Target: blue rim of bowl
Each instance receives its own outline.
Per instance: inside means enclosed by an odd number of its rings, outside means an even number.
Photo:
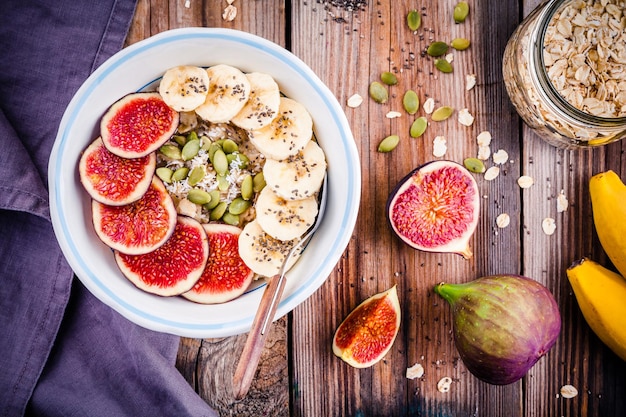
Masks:
[[[65,114],[62,123],[62,130],[59,131],[52,154],[59,156],[50,160],[50,169],[51,216],[56,226],[55,233],[66,242],[66,247],[70,252],[71,258],[88,277],[113,303],[134,316],[143,320],[140,324],[158,330],[171,332],[183,335],[192,333],[213,332],[232,328],[244,330],[250,327],[255,314],[245,318],[221,323],[192,323],[176,321],[151,314],[126,301],[110,289],[85,263],[68,229],[68,220],[64,214],[61,195],[60,179],[57,173],[61,171],[63,160],[60,156],[68,143],[70,130],[77,119],[79,110],[89,99],[92,92],[102,80],[136,54],[174,42],[192,39],[223,39],[244,44],[260,49],[278,59],[302,76],[317,93],[331,112],[334,124],[339,128],[341,139],[336,145],[342,145],[347,155],[358,155],[355,144],[343,111],[329,89],[319,79],[308,66],[290,52],[266,39],[248,33],[230,29],[187,28],[169,30],[127,47],[111,57],[87,79],[68,106],[69,113]],[[358,207],[360,196],[360,167],[349,166],[347,182],[347,201],[340,228],[328,254],[342,253],[347,245],[355,223]],[[326,258],[318,263],[309,280],[302,283],[295,291],[280,302],[277,313],[278,318],[295,307],[294,300],[305,295],[301,302],[309,296],[326,280],[327,276],[318,283],[319,278],[329,261],[333,261],[333,269],[337,260]],[[311,291],[311,286],[318,282],[317,287]],[[133,319],[118,309],[120,313],[132,320]],[[83,276],[79,275],[79,279],[83,280]],[[155,326],[147,326],[147,322]],[[260,286],[251,291],[257,291]]]

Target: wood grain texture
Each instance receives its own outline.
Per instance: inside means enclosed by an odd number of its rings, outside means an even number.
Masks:
[[[484,2],[470,2],[470,17],[458,26],[451,21],[455,1],[370,0],[363,11],[349,12],[321,1],[235,0],[238,16],[230,23],[221,18],[226,1],[192,0],[188,9],[183,1],[139,0],[127,45],[169,28],[193,26],[226,27],[254,33],[287,47],[310,66],[343,105],[359,151],[362,174],[362,200],[356,227],[345,253],[324,285],[287,317],[275,322],[249,395],[242,402],[233,400],[231,380],[246,335],[219,339],[182,339],[176,366],[199,394],[223,416],[513,416],[626,416],[626,364],[604,346],[585,323],[565,275],[568,265],[585,255],[610,266],[593,228],[588,182],[591,175],[611,168],[626,179],[625,143],[618,143],[587,151],[565,151],[548,146],[520,121],[506,94],[501,75],[502,55],[508,38],[523,17],[539,4],[539,0]],[[564,322],[557,344],[522,380],[508,386],[491,386],[474,378],[463,364],[453,343],[450,308],[431,288],[440,281],[463,282],[482,276],[502,273],[528,275],[545,285],[556,297]],[[455,255],[419,253],[398,242],[385,222],[385,203],[394,185],[412,169],[432,159],[433,137],[443,134],[449,143],[445,158],[460,162],[477,153],[476,136],[485,129],[493,134],[492,150],[505,149],[510,156],[493,182],[477,176],[482,202],[479,225],[470,245],[475,255],[470,261]],[[335,328],[361,300],[397,284],[403,313],[400,332],[391,352],[379,363],[365,370],[353,369],[332,354],[331,343]],[[476,118],[471,128],[460,125],[455,116],[442,123],[432,122],[423,137],[414,140],[407,133],[414,118],[402,112],[401,97],[408,88],[416,90],[422,103],[430,96],[439,104],[468,109]],[[441,75],[422,51],[434,40],[450,41],[454,37],[467,37],[473,44],[467,51],[453,52],[454,73]],[[383,106],[368,98],[368,85],[384,71],[396,72],[400,84],[390,87],[391,99]],[[402,142],[393,153],[376,153],[379,141],[389,134],[399,134]],[[406,13],[416,6],[423,13],[421,29],[413,34],[405,25]],[[406,368],[418,362],[426,368],[423,378],[405,379]],[[544,234],[540,224],[546,216],[556,219],[557,229],[551,237]],[[580,395],[571,399],[560,398],[559,389],[563,384],[574,384]],[[437,381],[446,375],[454,379],[449,393],[437,392]],[[562,189],[571,204],[566,212],[557,212],[556,199]],[[346,99],[356,92],[366,99],[358,109],[347,108]],[[536,184],[522,191],[516,182],[520,175],[531,175]],[[494,221],[500,213],[509,213],[511,224],[499,230]],[[465,92],[465,74],[476,73],[477,86]],[[392,109],[404,114],[396,120],[384,117]]]

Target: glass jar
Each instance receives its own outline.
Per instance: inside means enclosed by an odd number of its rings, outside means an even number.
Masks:
[[[503,58],[503,76],[508,95],[523,120],[551,145],[568,149],[603,145],[626,137],[626,0],[550,0],[539,6],[528,15],[512,35],[506,47]]]

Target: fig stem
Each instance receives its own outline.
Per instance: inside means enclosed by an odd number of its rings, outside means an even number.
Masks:
[[[450,284],[442,282],[434,286],[434,292],[446,300],[448,303],[453,304],[464,294],[463,284]]]

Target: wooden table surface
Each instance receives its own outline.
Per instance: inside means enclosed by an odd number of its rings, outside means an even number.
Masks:
[[[520,121],[506,94],[501,73],[502,56],[507,40],[518,24],[540,1],[534,0],[469,1],[471,11],[466,23],[455,25],[451,16],[456,0],[370,0],[356,12],[318,0],[233,0],[238,14],[229,22],[222,17],[227,0],[140,0],[127,44],[172,28],[197,26],[233,28],[253,33],[285,47],[307,63],[330,88],[344,108],[360,154],[362,173],[362,199],[356,227],[343,257],[322,287],[289,315],[275,322],[249,395],[242,401],[233,400],[231,378],[246,335],[217,339],[182,339],[177,365],[194,389],[223,416],[510,416],[626,416],[626,364],[604,346],[585,323],[564,272],[573,261],[587,255],[608,266],[593,227],[588,185],[591,175],[610,168],[626,178],[625,142],[587,151],[565,151],[548,146]],[[521,381],[505,386],[490,386],[469,374],[453,344],[450,308],[431,288],[440,281],[465,282],[488,274],[523,274],[546,285],[557,299],[564,324],[556,345]],[[430,254],[412,250],[393,236],[385,221],[385,203],[391,189],[408,171],[432,159],[433,137],[445,135],[449,147],[444,158],[459,162],[477,153],[476,136],[484,130],[492,132],[492,150],[505,149],[510,159],[493,182],[477,176],[482,202],[478,227],[470,244],[475,256],[469,261],[453,254]],[[333,332],[348,313],[365,298],[397,284],[402,308],[402,326],[391,351],[376,365],[364,370],[353,369],[331,353]],[[408,88],[416,90],[422,102],[432,96],[438,104],[469,109],[476,119],[471,127],[462,126],[454,117],[443,123],[432,124],[422,138],[412,140],[407,133],[414,117],[386,118],[387,111],[401,110],[401,97]],[[439,73],[423,51],[432,40],[450,40],[455,37],[466,37],[473,43],[467,51],[454,52],[454,73]],[[395,72],[400,80],[387,104],[379,105],[368,98],[368,85],[384,71]],[[389,134],[400,134],[401,144],[387,155],[375,151],[380,140]],[[405,18],[412,7],[422,11],[422,27],[415,34],[406,27]],[[424,377],[412,380],[405,378],[406,368],[416,363],[424,365]],[[546,216],[556,219],[556,233],[548,237],[542,230],[541,223]],[[567,400],[558,394],[564,384],[574,385],[580,394]],[[356,92],[366,99],[359,108],[348,108],[345,100]],[[521,174],[533,177],[536,185],[523,191],[516,183]],[[437,381],[446,375],[454,380],[448,393],[437,391]],[[495,218],[502,213],[510,214],[510,226],[499,230]],[[562,192],[570,203],[566,212],[557,212],[557,197]],[[476,74],[477,84],[470,92],[464,89],[466,74]]]

